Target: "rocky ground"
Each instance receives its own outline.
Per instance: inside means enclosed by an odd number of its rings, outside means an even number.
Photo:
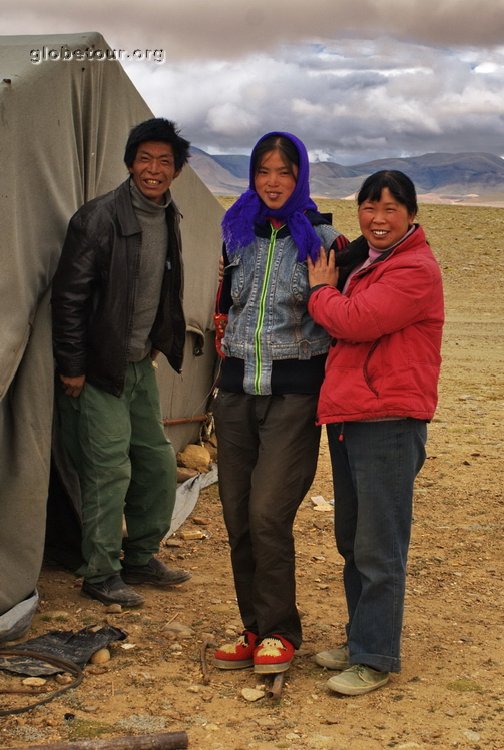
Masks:
[[[504,209],[496,208],[424,205],[420,217],[442,266],[446,290],[447,318],[439,408],[429,432],[428,460],[417,482],[403,645],[403,671],[381,690],[356,698],[337,697],[326,690],[327,673],[313,662],[312,653],[341,642],[345,617],[340,561],[334,547],[331,512],[315,510],[312,497],[332,498],[329,459],[324,439],[316,479],[299,512],[296,523],[299,606],[303,613],[304,643],[290,670],[280,702],[263,697],[253,703],[243,698],[242,689],[257,687],[251,670],[229,673],[215,670],[208,659],[208,685],[202,677],[201,650],[206,641],[220,642],[240,629],[216,484],[204,489],[192,515],[160,556],[165,562],[190,569],[194,577],[187,583],[167,593],[145,588],[146,605],[140,610],[110,613],[103,605],[80,597],[80,581],[67,572],[45,567],[39,581],[40,607],[27,638],[56,629],[77,631],[85,626],[111,624],[127,632],[126,640],[110,645],[111,661],[86,667],[81,686],[29,712],[0,718],[0,746],[9,747],[176,731],[187,731],[190,748],[201,750],[265,750],[269,748],[351,750],[472,748],[476,750],[504,749],[503,472],[502,422],[504,395],[503,298]],[[357,234],[354,205],[335,201],[321,207],[335,212],[335,224],[351,236]],[[2,694],[3,708],[24,705],[37,696]],[[22,678],[2,673],[0,689],[20,687]],[[182,530],[205,529],[203,540],[182,539]]]

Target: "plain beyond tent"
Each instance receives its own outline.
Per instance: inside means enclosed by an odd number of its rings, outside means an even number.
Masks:
[[[0,37],[0,211],[3,218],[0,250],[0,640],[12,639],[28,628],[37,600],[36,585],[43,558],[47,499],[50,511],[53,496],[70,498],[78,515],[78,490],[62,462],[57,447],[51,451],[54,377],[50,325],[50,287],[69,218],[82,203],[115,187],[128,175],[122,161],[127,134],[134,124],[153,116],[119,62],[102,53],[110,48],[99,33],[69,35]],[[187,326],[184,373],[178,377],[161,358],[158,372],[163,414],[167,420],[182,420],[181,424],[166,428],[176,450],[197,439],[199,424],[185,420],[205,413],[214,373],[213,306],[216,291],[221,206],[188,165],[174,184],[173,195],[184,217],[182,224],[185,271],[185,309]],[[62,514],[73,515],[68,503]],[[56,51],[43,57],[42,50]]]

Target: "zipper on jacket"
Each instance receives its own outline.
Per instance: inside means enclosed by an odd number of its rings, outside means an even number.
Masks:
[[[273,262],[273,257],[277,234],[280,228],[274,228],[272,225],[272,231],[268,247],[266,265],[259,303],[259,310],[257,324],[255,332],[256,367],[254,387],[257,394],[260,395],[260,387],[262,367],[261,335],[263,330],[266,307],[266,300],[268,288]]]

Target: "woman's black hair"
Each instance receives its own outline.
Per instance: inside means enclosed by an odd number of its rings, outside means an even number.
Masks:
[[[141,144],[149,141],[164,142],[170,144],[173,151],[175,168],[178,172],[188,162],[190,142],[179,135],[179,131],[175,123],[164,118],[153,118],[136,125],[130,132],[125,149],[124,158],[124,162],[128,168],[132,167],[138,148]]]
[[[299,166],[299,155],[296,147],[292,141],[284,136],[272,135],[260,142],[253,151],[251,156],[253,167],[253,172],[256,173],[264,155],[277,149],[292,172],[292,166]]]
[[[358,206],[362,205],[365,201],[379,201],[381,197],[383,189],[388,188],[390,192],[396,200],[407,208],[409,214],[415,216],[418,212],[418,208],[416,190],[413,182],[407,175],[400,171],[396,170],[381,170],[367,177],[362,186],[357,196],[357,202]]]

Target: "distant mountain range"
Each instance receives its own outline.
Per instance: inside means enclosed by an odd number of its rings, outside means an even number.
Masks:
[[[380,169],[398,169],[408,174],[414,182],[421,200],[437,202],[504,202],[504,159],[492,154],[475,152],[477,153],[433,153],[412,157],[382,159],[346,166],[331,162],[315,162],[310,167],[312,196],[337,199],[354,197],[366,176]],[[212,155],[192,146],[190,164],[210,190],[217,195],[239,195],[247,188],[249,156],[242,155]]]

